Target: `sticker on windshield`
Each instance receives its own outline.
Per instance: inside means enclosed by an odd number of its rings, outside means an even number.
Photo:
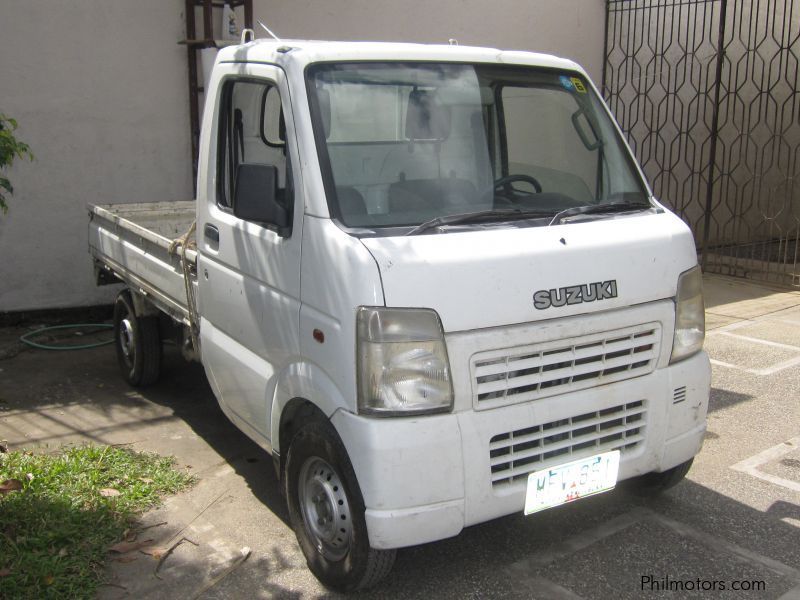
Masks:
[[[577,77],[572,77],[570,80],[574,87],[578,92],[583,94],[587,93],[586,88],[581,80]]]
[[[569,77],[565,76],[560,76],[560,82],[562,86],[566,89],[570,91],[571,91],[576,88],[575,87],[572,80]]]

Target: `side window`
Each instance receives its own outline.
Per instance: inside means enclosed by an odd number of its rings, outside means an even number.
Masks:
[[[217,179],[217,204],[224,208],[231,208],[235,191],[237,167],[241,164],[262,164],[276,166],[278,173],[278,185],[277,198],[291,212],[293,201],[291,181],[291,172],[285,138],[285,125],[278,88],[274,83],[250,80],[230,80],[224,84],[219,119]]]

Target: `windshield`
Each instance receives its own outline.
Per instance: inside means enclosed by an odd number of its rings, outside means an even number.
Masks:
[[[504,221],[507,208],[540,216],[572,208],[611,203],[647,203],[647,192],[600,100],[580,74],[535,68],[480,64],[392,63],[313,64],[307,72],[319,152],[332,216],[347,226],[372,229],[419,225],[436,218],[495,210],[494,221]]]

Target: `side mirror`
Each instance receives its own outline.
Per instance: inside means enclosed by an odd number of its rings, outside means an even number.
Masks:
[[[290,234],[291,216],[283,205],[278,202],[277,196],[278,171],[274,165],[251,164],[244,163],[237,166],[233,204],[233,212],[236,217],[274,227],[282,237],[286,237]]]

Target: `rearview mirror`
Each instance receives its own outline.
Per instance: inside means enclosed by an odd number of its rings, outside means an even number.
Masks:
[[[237,166],[233,204],[233,212],[235,216],[244,220],[255,222],[274,227],[282,237],[288,237],[291,231],[291,216],[286,209],[278,200],[278,173],[276,165],[269,165],[244,163]]]
[[[592,151],[602,146],[602,141],[598,135],[592,120],[586,112],[584,108],[581,108],[572,114],[571,119],[574,127],[581,141],[588,151]]]

